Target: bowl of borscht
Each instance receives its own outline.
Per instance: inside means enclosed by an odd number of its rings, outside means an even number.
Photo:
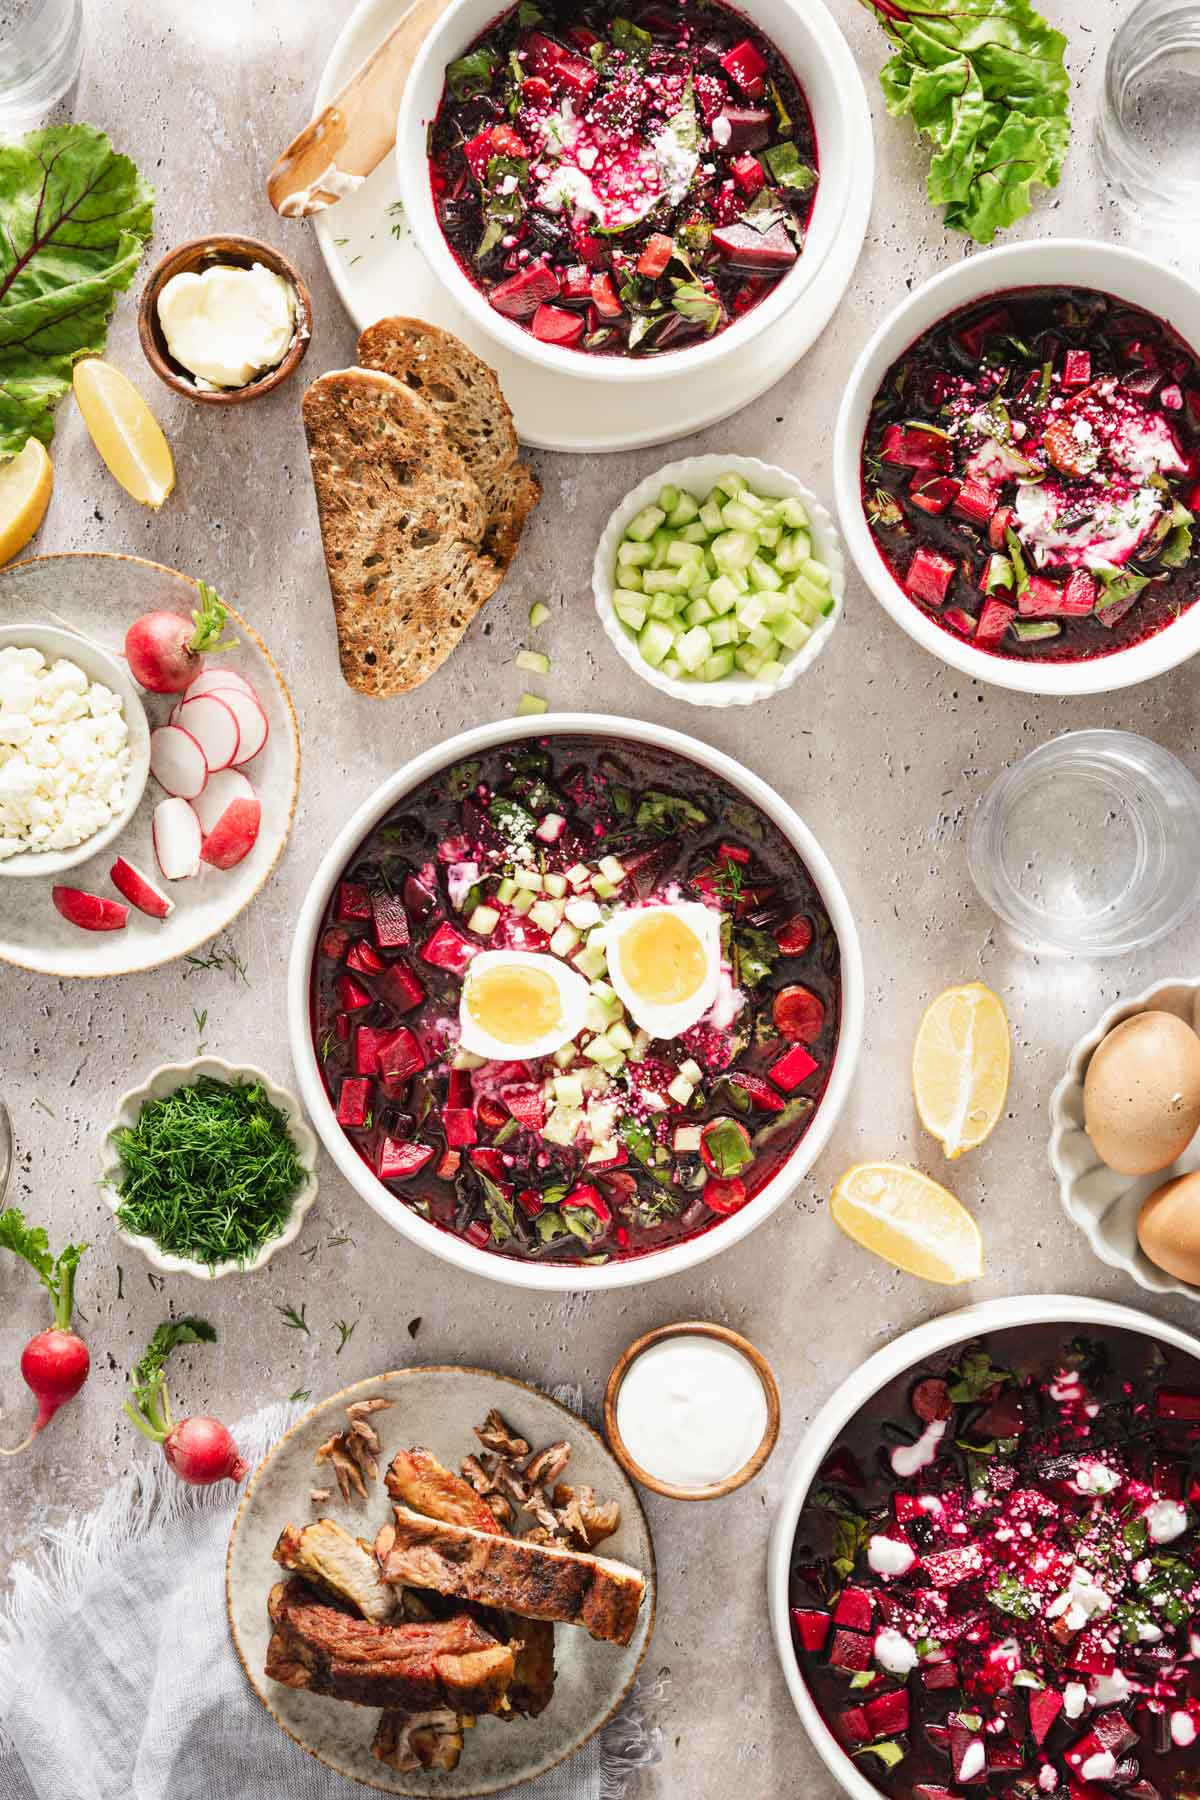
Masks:
[[[809,829],[768,785],[723,754],[672,730],[603,715],[563,714],[504,721],[465,732],[393,774],[356,811],[322,860],[300,914],[290,963],[288,1009],[292,1054],[309,1117],[344,1177],[396,1231],[448,1262],[496,1281],[546,1290],[630,1286],[691,1267],[740,1239],[770,1215],[824,1148],[849,1088],[863,1033],[863,974],[857,934],[841,885]]]
[[[629,7],[623,0],[540,0],[538,8],[498,8],[495,0],[455,0],[427,37],[406,85],[397,128],[396,157],[405,211],[422,251],[456,303],[508,350],[551,369],[596,379],[640,381],[696,369],[736,351],[801,299],[837,239],[854,186],[873,179],[871,121],[861,80],[837,23],[818,0],[798,9],[785,0],[757,0],[740,10],[719,0],[657,0]]]
[[[1026,692],[1068,695],[1110,691],[1159,675],[1200,649],[1200,338],[1200,290],[1181,275],[1133,251],[1098,242],[1050,240],[1020,244],[979,255],[927,282],[891,314],[862,353],[846,391],[835,435],[835,482],[842,527],[859,572],[888,612],[918,642],[967,675]]]
[[[1197,1509],[1196,1445],[1200,1426],[1200,1343],[1176,1327],[1124,1306],[1078,1296],[1026,1295],[974,1305],[906,1332],[850,1375],[815,1419],[787,1477],[767,1556],[772,1633],[791,1698],[816,1749],[842,1789],[856,1800],[950,1800],[974,1794],[1017,1800],[1181,1800],[1194,1792],[1200,1721],[1200,1513]]]

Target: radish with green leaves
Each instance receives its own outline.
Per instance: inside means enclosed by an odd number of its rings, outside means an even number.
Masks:
[[[227,1479],[240,1483],[249,1471],[229,1431],[220,1421],[210,1416],[189,1417],[176,1424],[172,1417],[166,1378],[166,1364],[173,1350],[183,1344],[217,1341],[215,1329],[204,1319],[188,1317],[160,1325],[133,1375],[133,1393],[122,1409],[133,1424],[148,1439],[161,1444],[168,1463],[180,1478],[191,1485],[208,1486]]]
[[[22,1443],[10,1449],[0,1447],[0,1455],[14,1456],[24,1451],[60,1408],[76,1396],[88,1377],[91,1359],[86,1344],[70,1329],[73,1308],[75,1272],[87,1245],[68,1245],[57,1258],[51,1256],[46,1232],[40,1227],[31,1227],[17,1208],[9,1208],[0,1213],[0,1248],[7,1249],[30,1264],[53,1300],[55,1326],[31,1338],[21,1356],[21,1374],[39,1404],[33,1428]]]
[[[205,654],[221,652],[236,646],[237,639],[221,640],[227,612],[216,592],[204,582],[197,583],[201,605],[189,618],[161,609],[142,616],[133,623],[126,634],[124,649],[130,672],[142,686],[153,693],[178,693],[188,688],[201,671],[201,659]]]

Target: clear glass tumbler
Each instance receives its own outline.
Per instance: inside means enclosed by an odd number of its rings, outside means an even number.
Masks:
[[[0,131],[23,131],[61,99],[78,75],[83,45],[83,0],[0,0]]]
[[[1174,224],[1200,220],[1200,0],[1139,0],[1117,30],[1108,54],[1098,127],[1101,164],[1119,196],[1148,220]]]
[[[972,824],[968,853],[972,877],[981,896],[1022,942],[1032,947],[1096,957],[1131,952],[1165,935],[1180,923],[1200,896],[1200,785],[1176,757],[1148,739],[1123,731],[1088,730],[1067,733],[1037,748],[999,778],[981,801]]]

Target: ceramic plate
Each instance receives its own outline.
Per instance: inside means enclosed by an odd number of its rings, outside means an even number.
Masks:
[[[558,1403],[518,1380],[474,1369],[433,1367],[398,1370],[342,1391],[305,1415],[255,1471],[233,1525],[227,1564],[227,1602],[233,1641],[252,1686],[278,1724],[314,1757],[348,1777],[391,1793],[464,1797],[490,1794],[541,1774],[575,1752],[604,1724],[625,1698],[646,1652],[655,1619],[654,1549],[636,1492],[595,1431]],[[555,1634],[557,1680],[553,1699],[541,1717],[505,1723],[483,1716],[468,1734],[459,1769],[451,1773],[397,1774],[369,1754],[378,1712],[276,1685],[262,1674],[269,1636],[266,1608],[269,1591],[282,1574],[271,1555],[281,1530],[289,1522],[304,1524],[317,1516],[309,1497],[314,1485],[323,1486],[312,1458],[317,1447],[345,1422],[346,1404],[375,1395],[396,1403],[372,1418],[383,1445],[378,1489],[359,1508],[343,1505],[336,1490],[319,1511],[368,1539],[391,1516],[382,1473],[397,1450],[422,1444],[452,1468],[477,1444],[473,1429],[493,1407],[536,1448],[565,1437],[573,1448],[565,1479],[594,1486],[601,1498],[619,1501],[622,1527],[599,1551],[644,1571],[648,1587],[635,1636],[626,1649],[593,1640],[581,1629],[559,1625]]]
[[[86,932],[62,919],[51,903],[52,876],[12,879],[0,885],[0,959],[36,972],[73,977],[96,977],[132,973],[156,967],[193,951],[227,928],[265,883],[282,852],[292,825],[299,785],[299,735],[289,690],[259,636],[237,612],[228,607],[229,634],[239,640],[238,648],[211,660],[214,666],[235,668],[251,682],[268,717],[268,744],[245,770],[263,806],[260,832],[252,852],[231,871],[203,867],[199,876],[172,884],[161,881],[152,845],[150,820],[163,792],[151,777],[133,819],[113,844],[57,879],[64,884],[119,900],[108,874],[118,852],[140,868],[175,900],[175,910],[162,922],[131,909],[125,930],[101,933]],[[134,557],[107,553],[78,553],[38,558],[0,571],[0,625],[26,620],[50,623],[49,611],[111,651],[120,650],[127,627],[142,613],[158,608],[189,614],[198,604],[195,582],[169,568]],[[175,696],[143,696],[151,728],[166,721]]]
[[[830,320],[849,283],[863,243],[873,193],[870,111],[860,80],[852,91],[866,161],[857,171],[850,204],[833,247],[816,277],[776,326],[696,381],[652,381],[642,386],[558,375],[513,355],[477,327],[453,301],[426,262],[402,216],[394,158],[390,153],[359,190],[314,219],[317,240],[339,295],[359,329],[397,311],[428,320],[457,334],[497,371],[523,442],[538,448],[577,453],[611,452],[668,442],[726,419],[767,392],[811,347]],[[313,111],[325,106],[407,10],[404,0],[360,0],[337,40],[319,82]]]
[[[1167,980],[1108,1009],[1096,1025],[1075,1044],[1065,1073],[1053,1092],[1050,1105],[1051,1131],[1048,1156],[1059,1185],[1060,1201],[1068,1217],[1083,1230],[1095,1254],[1107,1265],[1122,1269],[1144,1289],[1159,1294],[1178,1293],[1200,1300],[1200,1288],[1177,1279],[1152,1263],[1139,1245],[1136,1226],[1144,1199],[1171,1178],[1200,1169],[1200,1138],[1194,1140],[1171,1167],[1146,1176],[1132,1177],[1115,1172],[1100,1160],[1084,1128],[1083,1092],[1088,1063],[1101,1042],[1120,1021],[1148,1010],[1168,1011],[1191,1025],[1200,1020],[1200,977]]]

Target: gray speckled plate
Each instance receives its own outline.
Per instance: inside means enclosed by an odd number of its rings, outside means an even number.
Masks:
[[[251,1684],[277,1723],[313,1756],[352,1779],[396,1795],[484,1796],[539,1775],[578,1750],[620,1706],[646,1653],[653,1628],[656,1594],[653,1543],[635,1490],[597,1434],[566,1408],[518,1380],[476,1369],[428,1366],[390,1372],[336,1394],[302,1417],[254,1472],[232,1528],[227,1564],[227,1605],[234,1645]],[[378,1712],[280,1686],[263,1675],[269,1632],[266,1609],[270,1589],[282,1575],[271,1554],[285,1523],[305,1524],[317,1515],[308,1496],[314,1486],[325,1486],[312,1459],[318,1446],[344,1423],[347,1403],[372,1396],[389,1397],[395,1405],[372,1418],[383,1445],[378,1488],[362,1507],[344,1505],[336,1491],[318,1510],[367,1539],[390,1517],[383,1471],[398,1449],[422,1444],[453,1468],[476,1443],[474,1428],[494,1406],[535,1448],[565,1437],[573,1448],[566,1479],[594,1486],[602,1498],[619,1501],[622,1527],[600,1550],[645,1572],[647,1591],[636,1633],[627,1649],[593,1640],[581,1629],[560,1625],[556,1631],[556,1685],[553,1700],[539,1719],[504,1722],[483,1716],[468,1734],[459,1768],[451,1773],[396,1774],[369,1754]]]
[[[170,883],[161,882],[152,846],[150,819],[163,793],[152,777],[132,818],[113,844],[60,877],[34,875],[4,881],[0,913],[0,960],[40,973],[91,978],[141,972],[189,954],[226,929],[262,888],[282,853],[295,814],[300,772],[299,734],[289,692],[262,639],[227,602],[229,634],[238,640],[237,648],[210,659],[210,666],[235,668],[251,682],[268,718],[268,742],[245,770],[262,805],[261,829],[252,851],[233,869],[222,871],[203,866],[199,876]],[[111,651],[119,651],[127,628],[141,613],[160,608],[188,615],[198,604],[195,581],[169,568],[128,555],[96,552],[53,555],[7,566],[0,573],[0,624],[31,621],[53,623],[49,611]],[[81,930],[58,915],[50,898],[55,881],[117,899],[108,871],[119,852],[166,889],[176,906],[166,921],[152,919],[131,907],[126,929],[100,933]],[[144,695],[143,699],[150,728],[165,722],[175,695]]]

